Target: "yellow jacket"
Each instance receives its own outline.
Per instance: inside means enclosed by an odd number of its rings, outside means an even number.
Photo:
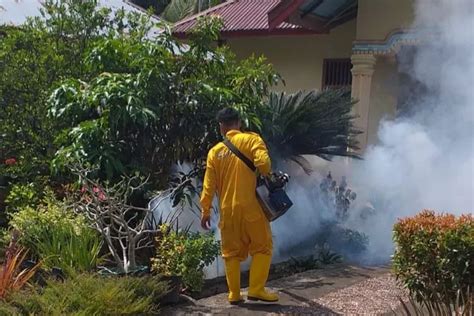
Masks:
[[[262,215],[261,207],[257,200],[255,192],[256,186],[256,174],[253,172],[221,142],[212,148],[208,153],[206,170],[201,198],[202,212],[204,216],[210,215],[210,210],[215,192],[217,192],[219,198],[220,214],[220,221],[219,226],[222,230],[227,220],[240,221],[242,217],[249,221],[258,220]],[[267,175],[271,169],[271,161],[265,144],[259,135],[254,133],[246,133],[236,130],[231,130],[225,135],[244,155],[254,162],[254,163],[261,175]]]

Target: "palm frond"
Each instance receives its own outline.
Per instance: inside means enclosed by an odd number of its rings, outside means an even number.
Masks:
[[[327,90],[322,92],[312,91],[301,91],[291,94],[272,92],[269,97],[267,111],[262,113],[263,121],[262,135],[269,145],[271,153],[283,159],[293,161],[300,165],[306,172],[310,171],[308,161],[301,156],[308,155],[317,156],[328,161],[335,156],[341,156],[355,158],[361,158],[354,150],[358,150],[356,136],[362,132],[353,125],[355,117],[352,112],[353,103],[349,90]]]
[[[305,173],[309,174],[313,172],[313,170],[309,161],[305,158],[301,156],[293,156],[289,159],[299,165],[304,171]]]
[[[169,22],[174,23],[187,17],[195,13],[196,11],[198,0],[172,0],[163,12],[161,17]]]

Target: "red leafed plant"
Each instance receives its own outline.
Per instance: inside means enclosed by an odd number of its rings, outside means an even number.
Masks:
[[[16,243],[12,243],[6,250],[6,256],[5,260],[0,269],[0,299],[4,299],[10,292],[16,291],[22,288],[34,275],[40,264],[38,263],[33,267],[29,269],[21,269],[21,264],[27,256],[28,251],[23,248],[17,246]]]
[[[428,308],[441,308],[438,302],[450,310],[454,306],[463,307],[467,310],[467,305],[471,309],[474,296],[472,291],[474,282],[474,216],[470,213],[459,216],[443,213],[439,214],[429,210],[425,210],[415,216],[401,219],[394,225],[394,240],[396,246],[392,264],[396,277],[409,291],[416,302],[424,304]],[[438,316],[443,313],[434,313]]]

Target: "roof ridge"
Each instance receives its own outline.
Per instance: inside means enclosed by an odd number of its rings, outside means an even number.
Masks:
[[[207,9],[196,14],[190,16],[174,24],[173,27],[175,27],[186,23],[196,19],[218,9],[229,5],[239,1],[240,0],[229,0],[220,4]]]

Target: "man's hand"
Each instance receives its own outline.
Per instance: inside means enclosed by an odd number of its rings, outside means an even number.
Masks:
[[[203,215],[201,219],[201,227],[206,230],[209,230],[211,226],[210,220],[210,216],[208,215]]]

